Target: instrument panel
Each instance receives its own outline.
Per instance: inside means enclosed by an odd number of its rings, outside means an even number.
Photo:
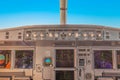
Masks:
[[[120,75],[119,71],[120,67],[120,47],[119,49],[120,43],[120,29],[112,28],[103,26],[89,25],[39,25],[37,26],[31,26],[15,28],[0,30],[0,79],[19,80],[39,80],[37,79],[44,80],[96,80],[119,80]]]

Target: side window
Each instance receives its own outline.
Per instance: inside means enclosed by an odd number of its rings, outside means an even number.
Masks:
[[[31,50],[16,50],[15,57],[15,68],[24,68],[22,69],[29,68],[33,68],[33,51]]]
[[[11,65],[11,51],[9,50],[0,50],[0,68],[3,68],[10,69]]]

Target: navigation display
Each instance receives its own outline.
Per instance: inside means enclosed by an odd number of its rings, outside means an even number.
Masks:
[[[94,53],[94,67],[97,69],[112,69],[113,68],[112,55],[112,50],[95,50]]]
[[[27,68],[32,68],[33,66],[33,51],[31,50],[17,50],[15,56],[15,68],[24,68],[22,69]]]

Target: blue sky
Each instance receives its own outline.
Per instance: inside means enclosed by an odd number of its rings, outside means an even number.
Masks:
[[[34,25],[51,24],[60,24],[60,19],[59,12],[60,14],[59,7],[59,0],[1,0],[0,3],[0,28],[6,28],[23,26],[28,25]],[[120,0],[68,0],[67,20],[67,24],[86,24],[101,25],[115,27],[120,27]]]

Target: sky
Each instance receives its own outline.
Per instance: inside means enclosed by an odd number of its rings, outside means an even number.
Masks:
[[[7,28],[24,26],[29,25],[45,25],[60,24],[60,5],[60,0],[1,0],[0,3],[0,28]],[[68,0],[67,9],[67,24],[87,24],[108,26],[113,27],[120,28],[120,0]]]

